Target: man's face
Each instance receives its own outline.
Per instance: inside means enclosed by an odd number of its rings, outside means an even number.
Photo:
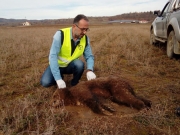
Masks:
[[[78,24],[73,24],[74,32],[74,36],[77,38],[82,38],[86,33],[89,29],[89,22],[83,19],[81,20],[80,20]]]

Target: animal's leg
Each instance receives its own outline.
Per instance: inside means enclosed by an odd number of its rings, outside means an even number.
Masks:
[[[151,101],[139,96],[136,96],[137,98],[143,101],[145,105],[149,108],[151,108],[152,102]]]
[[[100,106],[104,109],[112,113],[116,111],[113,107],[114,106],[110,105],[110,102],[112,102],[108,99],[102,98],[104,97],[100,97],[98,98]]]
[[[132,94],[128,92],[126,92],[116,95],[113,96],[115,97],[111,100],[121,105],[122,103],[124,105],[133,107],[139,110],[145,108],[145,106],[144,102],[137,98]]]
[[[85,100],[85,104],[90,108],[91,108],[92,111],[99,114],[102,114],[102,109],[101,109],[98,101],[92,98]]]

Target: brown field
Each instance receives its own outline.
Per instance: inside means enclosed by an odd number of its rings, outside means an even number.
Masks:
[[[172,59],[167,58],[164,45],[151,46],[149,43],[149,30],[150,24],[110,24],[108,25],[92,25],[88,33],[95,58],[95,72],[97,77],[101,77],[111,75],[118,75],[128,80],[131,84],[137,94],[146,97],[152,101],[152,108],[149,110],[144,110],[138,111],[132,108],[114,105],[117,111],[114,116],[104,116],[92,113],[90,109],[84,106],[66,106],[57,113],[52,113],[49,103],[51,97],[57,86],[48,88],[44,88],[39,84],[41,76],[48,64],[48,55],[54,33],[59,29],[66,26],[60,26],[18,27],[0,27],[0,102],[0,135],[76,135],[160,135],[180,135],[180,118],[175,115],[175,108],[180,106],[180,58]],[[68,84],[72,76],[65,76],[65,80]],[[85,72],[80,80],[86,81]]]

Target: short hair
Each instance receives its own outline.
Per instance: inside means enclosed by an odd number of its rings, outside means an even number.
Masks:
[[[73,24],[78,23],[79,23],[80,20],[83,19],[89,22],[88,18],[84,15],[82,14],[78,14],[74,19]]]

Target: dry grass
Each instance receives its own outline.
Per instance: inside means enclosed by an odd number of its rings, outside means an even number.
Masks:
[[[140,24],[115,24],[113,25],[95,25],[91,27],[91,30],[88,34],[90,38],[92,47],[95,57],[95,72],[97,76],[119,75],[129,80],[138,94],[148,98],[152,101],[153,105],[151,110],[143,110],[139,112],[133,110],[126,107],[120,107],[119,112],[113,116],[102,116],[96,115],[88,111],[89,109],[84,107],[72,108],[68,109],[67,107],[60,109],[58,113],[53,113],[49,105],[50,98],[56,87],[46,88],[41,87],[39,83],[42,74],[48,63],[48,57],[49,51],[55,31],[64,26],[40,27],[19,27],[10,28],[0,27],[0,83],[0,97],[1,101],[0,106],[0,134],[8,135],[25,134],[34,135],[38,134],[45,135],[73,134],[82,135],[96,134],[119,135],[140,135],[138,134],[147,135],[180,135],[180,120],[174,113],[174,109],[180,105],[180,78],[179,74],[180,70],[180,59],[168,59],[162,45],[152,47],[149,43],[149,24],[142,25]],[[70,81],[71,77],[67,76],[64,80]],[[83,74],[82,80],[86,80],[85,74]]]

